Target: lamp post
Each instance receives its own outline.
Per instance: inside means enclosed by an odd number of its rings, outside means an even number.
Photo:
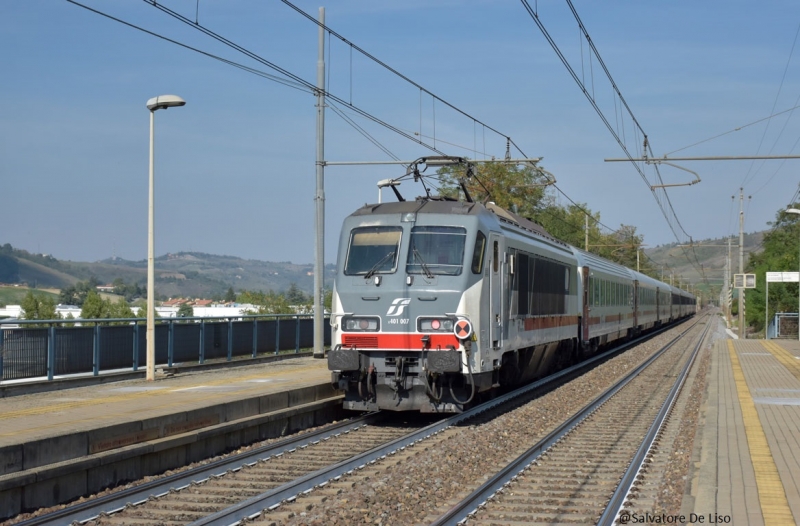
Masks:
[[[146,377],[149,382],[155,379],[155,345],[154,322],[154,204],[154,112],[160,109],[166,109],[185,105],[187,103],[181,98],[174,95],[163,95],[149,99],[146,105],[150,113],[149,175],[149,199],[148,222],[148,257],[147,280],[147,315],[146,338]]]
[[[800,274],[798,275],[799,279],[798,284],[799,289],[798,296],[798,339],[800,342]],[[786,213],[795,214],[800,215],[800,209],[790,208],[786,210]],[[767,300],[768,302],[768,297]]]

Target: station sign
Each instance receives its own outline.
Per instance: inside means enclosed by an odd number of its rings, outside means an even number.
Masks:
[[[783,283],[796,282],[800,281],[800,272],[767,272],[766,275],[767,282],[781,282]]]
[[[734,288],[756,288],[756,274],[734,274]]]

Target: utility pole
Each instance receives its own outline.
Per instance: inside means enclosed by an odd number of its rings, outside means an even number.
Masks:
[[[743,188],[740,188],[740,203],[739,224],[740,228],[739,235],[739,273],[743,275],[743,270],[744,252],[743,248],[744,236],[743,230],[744,224],[743,197]],[[738,330],[739,339],[744,339],[746,335],[744,328],[744,319],[745,301],[744,303],[745,291],[744,287],[743,288],[738,289],[738,308],[738,322],[739,326]]]
[[[637,272],[640,272],[640,252],[638,248],[637,251]]]
[[[725,316],[727,328],[731,328],[731,294],[730,290],[731,276],[731,239],[728,235],[728,252],[725,266],[724,281]]]
[[[588,252],[589,238],[589,218],[588,214],[585,214],[585,251]]]
[[[324,40],[325,32],[323,28],[325,21],[325,7],[319,7],[319,16],[317,79],[317,114],[316,133],[317,137],[316,154],[316,191],[315,195],[316,231],[314,277],[314,338],[313,358],[324,358],[324,308],[323,303],[324,285],[324,141],[325,73],[324,48]]]

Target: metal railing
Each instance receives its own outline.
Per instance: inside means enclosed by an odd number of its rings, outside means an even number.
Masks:
[[[127,318],[121,319],[29,320],[0,321],[0,381],[42,377],[52,380],[56,376],[84,373],[99,375],[101,371],[130,368],[134,371],[146,364],[146,318]],[[278,315],[248,315],[207,318],[194,317],[157,319],[155,328],[156,364],[171,366],[175,363],[197,362],[202,364],[209,359],[225,359],[230,362],[234,357],[249,356],[254,358],[261,353],[294,350],[296,354],[303,348],[313,347],[313,317],[309,314],[282,314]],[[330,325],[325,323],[325,345],[330,345]]]
[[[798,338],[798,313],[776,313],[769,323],[767,331],[766,339],[775,339]]]

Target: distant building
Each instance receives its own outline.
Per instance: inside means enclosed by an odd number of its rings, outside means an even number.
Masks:
[[[5,318],[22,318],[23,310],[20,305],[8,305],[5,307],[0,309],[0,317]]]
[[[81,313],[82,309],[78,306],[70,305],[58,304],[56,307],[56,313],[62,318],[66,318],[70,316],[73,318],[81,318]]]
[[[96,286],[96,290],[99,292],[109,293],[113,293],[115,288],[114,285],[108,284],[106,285],[100,285]]]

